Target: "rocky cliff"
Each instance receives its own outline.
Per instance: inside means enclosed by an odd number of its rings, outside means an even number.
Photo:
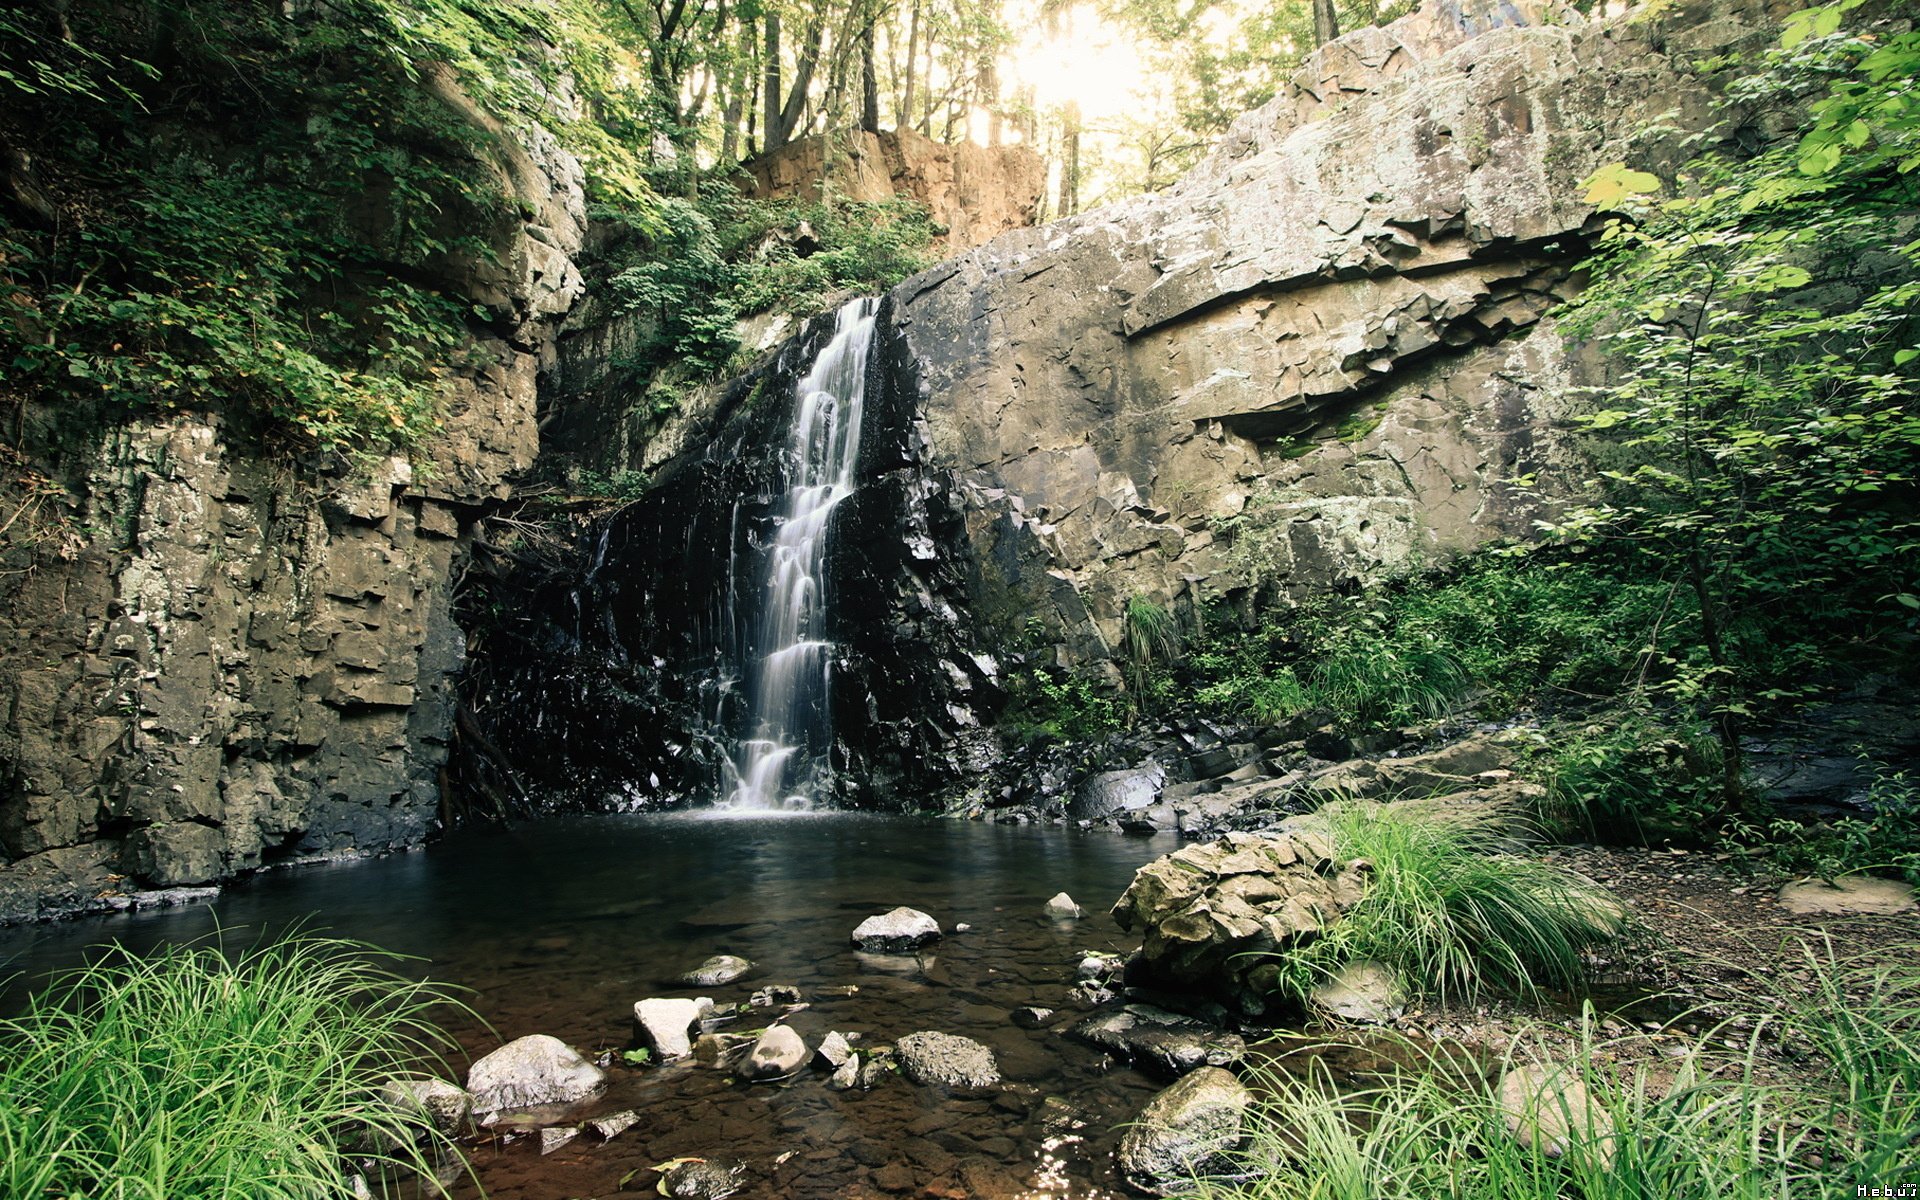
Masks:
[[[1011,230],[1033,225],[1046,182],[1046,166],[1038,153],[1026,145],[978,146],[969,142],[943,144],[910,129],[872,133],[857,130],[804,138],[745,164],[755,197],[819,199],[827,189],[849,200],[872,202],[903,196],[925,206],[935,223],[946,231],[940,243],[948,254],[964,251]]]
[[[65,464],[70,499],[38,505],[12,533],[0,579],[0,921],[128,902],[125,892],[210,883],[275,860],[387,849],[417,843],[435,823],[454,716],[450,680],[465,650],[450,607],[474,518],[510,494],[512,477],[531,465],[538,447],[535,383],[554,330],[582,287],[572,261],[586,229],[580,166],[540,129],[510,135],[437,76],[425,84],[476,130],[472,152],[519,214],[482,234],[484,250],[447,258],[433,283],[476,306],[470,339],[446,373],[443,426],[424,451],[347,474],[314,478],[229,438],[215,415],[182,413],[132,420]]]
[[[1203,164],[1170,190],[1038,229],[1014,231],[900,285],[885,301],[870,395],[868,484],[837,513],[834,582],[843,612],[834,679],[845,800],[910,808],[962,783],[996,754],[989,728],[1004,698],[996,678],[1009,650],[1080,670],[1112,669],[1127,603],[1136,596],[1177,611],[1348,586],[1431,565],[1496,539],[1524,536],[1581,478],[1566,417],[1582,386],[1603,381],[1604,363],[1563,338],[1552,319],[1599,217],[1583,198],[1581,180],[1610,160],[1661,170],[1681,160],[1680,137],[1723,119],[1719,136],[1767,135],[1711,108],[1731,54],[1765,46],[1773,14],[1758,2],[1681,5],[1606,23],[1515,4],[1444,4],[1325,46],[1277,99],[1239,121]],[[721,485],[714,464],[751,454],[766,388],[738,386],[679,415],[645,453],[662,501]],[[618,658],[692,696],[703,685],[725,694],[727,668],[639,630],[619,638]],[[680,571],[687,545],[728,545],[719,528],[684,544],[670,521],[657,539],[626,539],[594,565],[642,591]],[[684,794],[700,774],[653,770],[620,792],[629,801]],[[676,732],[648,760],[671,764],[686,744]]]

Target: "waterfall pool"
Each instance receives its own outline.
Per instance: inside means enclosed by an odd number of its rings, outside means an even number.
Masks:
[[[1176,839],[843,813],[778,815],[706,812],[562,817],[509,830],[460,830],[426,849],[377,860],[268,871],[231,888],[213,904],[0,930],[0,975],[10,975],[7,1008],[44,972],[78,962],[90,945],[117,941],[133,949],[220,935],[231,948],[300,923],[422,958],[419,971],[472,990],[470,1003],[498,1035],[470,1022],[452,1024],[465,1052],[475,1057],[516,1036],[551,1033],[593,1057],[612,1050],[608,1090],[581,1115],[637,1109],[639,1123],[604,1145],[588,1135],[543,1158],[528,1137],[471,1149],[482,1185],[497,1200],[653,1194],[652,1166],[686,1155],[744,1159],[747,1199],[900,1195],[1036,1200],[1121,1195],[1110,1160],[1123,1128],[1162,1084],[1064,1036],[1063,1027],[1017,1028],[1010,1013],[1026,1005],[1076,1013],[1066,997],[1084,951],[1127,951],[1138,943],[1105,913],[1140,865],[1177,847]],[[1006,1084],[987,1093],[951,1095],[890,1075],[870,1091],[833,1092],[812,1068],[783,1083],[748,1085],[711,1066],[627,1066],[618,1055],[632,1045],[632,1003],[645,997],[708,995],[727,1006],[772,983],[796,986],[809,1006],[788,1021],[814,1047],[829,1030],[856,1031],[877,1045],[923,1029],[965,1035],[992,1047]],[[918,956],[862,955],[848,937],[861,919],[902,904],[931,913],[949,933]],[[757,965],[742,981],[716,988],[688,989],[677,978],[715,953],[741,954]],[[1071,1104],[1084,1124],[1064,1142],[1040,1115],[1049,1096]],[[1075,922],[1048,919],[1042,904],[1064,889],[1087,913]],[[756,1029],[780,1009],[754,1009],[729,1028]]]

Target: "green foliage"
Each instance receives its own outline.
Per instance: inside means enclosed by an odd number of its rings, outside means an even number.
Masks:
[[[1868,872],[1895,876],[1920,885],[1920,788],[1902,772],[1882,773],[1868,792],[1866,817],[1845,817],[1827,824],[1811,825],[1780,817],[1765,823],[1735,822],[1728,831],[1729,844],[1740,847],[1760,847],[1774,867],[1793,873],[1833,881],[1845,875]]]
[[[161,408],[215,409],[292,448],[355,451],[416,444],[434,426],[439,375],[466,334],[467,308],[415,281],[450,254],[484,255],[476,235],[509,218],[502,195],[478,164],[485,133],[412,83],[413,63],[390,5],[347,6],[322,17],[288,19],[266,9],[153,4],[142,11],[176,36],[158,45],[141,40],[142,23],[94,5],[73,6],[74,39],[58,44],[71,84],[50,88],[46,70],[14,70],[12,103],[33,123],[38,157],[74,183],[63,196],[71,226],[53,234],[18,228],[0,238],[0,358],[12,383],[65,406],[76,420]]]
[[[1631,706],[1609,711],[1602,721],[1561,726],[1550,730],[1533,756],[1535,768],[1548,791],[1546,813],[1560,829],[1614,841],[1698,841],[1726,814],[1726,799],[1718,783],[1721,763],[1719,745],[1702,722],[1679,723],[1652,710]]]
[[[1536,558],[1485,557],[1454,574],[1407,580],[1348,598],[1324,597],[1267,616],[1250,635],[1217,618],[1191,658],[1200,702],[1272,721],[1318,707],[1349,728],[1381,727],[1432,718],[1471,692],[1488,711],[1509,710],[1546,688],[1580,696],[1612,694],[1662,669],[1687,629],[1686,601],[1667,584],[1623,577],[1601,565]]]
[[[451,1149],[424,1113],[395,1108],[380,1097],[382,1083],[433,1063],[450,1041],[429,1018],[446,993],[379,967],[382,955],[356,943],[298,935],[230,960],[215,949],[168,948],[142,959],[114,946],[93,965],[61,978],[18,1018],[0,1023],[0,1196],[87,1196],[110,1200],[213,1200],[242,1193],[267,1200],[350,1196],[345,1176],[349,1157],[431,1175],[435,1149]]]
[[[620,469],[604,473],[583,467],[576,472],[573,489],[579,496],[628,502],[641,498],[651,483],[644,470]]]
[[[1802,1069],[1767,1075],[1758,1039],[1723,1024],[1681,1043],[1670,1033],[1602,1040],[1589,1009],[1572,1055],[1543,1059],[1524,1047],[1552,1036],[1543,1028],[1489,1070],[1473,1047],[1376,1037],[1364,1049],[1375,1068],[1356,1085],[1307,1051],[1299,1065],[1285,1057],[1258,1077],[1261,1094],[1239,1180],[1199,1181],[1172,1194],[1187,1200],[1463,1200],[1648,1200],[1652,1197],[1735,1197],[1744,1200],[1855,1196],[1861,1180],[1908,1179],[1915,1167],[1914,1138],[1920,1131],[1920,968],[1920,947],[1895,968],[1808,950],[1805,965],[1813,990],[1784,1014],[1760,1012],[1745,1019],[1773,1026]],[[1547,1093],[1534,1109],[1509,1114],[1495,1083],[1508,1069],[1525,1066],[1567,1079],[1563,1101]],[[1542,1135],[1524,1143],[1511,1132],[1511,1122],[1537,1123]]]
[[[1617,164],[1588,181],[1596,201],[1624,215],[1609,222],[1588,265],[1592,284],[1572,308],[1568,328],[1598,340],[1619,367],[1619,380],[1599,394],[1584,423],[1604,461],[1603,498],[1546,527],[1568,544],[1603,547],[1645,578],[1670,574],[1692,594],[1696,652],[1677,657],[1663,684],[1667,696],[1713,723],[1722,744],[1727,796],[1738,790],[1740,730],[1784,674],[1776,645],[1910,637],[1920,599],[1920,413],[1915,403],[1920,357],[1920,242],[1910,241],[1920,134],[1911,94],[1920,71],[1920,34],[1898,30],[1838,36],[1842,16],[1857,0],[1800,13],[1766,70],[1729,89],[1737,102],[1782,105],[1812,93],[1811,119],[1799,138],[1742,161],[1708,153],[1690,162],[1671,199],[1653,200],[1657,179]]]
[[[1138,711],[1146,710],[1166,687],[1166,671],[1179,659],[1181,648],[1178,627],[1171,613],[1144,596],[1136,595],[1128,599],[1123,616],[1124,640],[1123,669],[1128,686],[1130,704]]]
[[[1021,674],[1010,681],[1014,699],[1003,720],[1011,728],[1028,736],[1079,741],[1094,741],[1125,727],[1127,708],[1111,689],[1087,677],[1052,668],[1042,668]]]
[[[1514,814],[1423,811],[1361,803],[1336,803],[1319,811],[1339,859],[1365,859],[1371,866],[1363,898],[1316,940],[1280,959],[1279,987],[1302,1001],[1314,985],[1355,960],[1382,963],[1416,989],[1471,1003],[1486,989],[1531,997],[1540,989],[1570,990],[1584,981],[1584,952],[1620,935],[1623,911],[1602,889],[1564,868],[1506,853],[1514,831]]]
[[[862,203],[830,196],[817,202],[748,200],[723,183],[692,200],[662,199],[650,215],[656,231],[636,237],[609,268],[609,287],[621,312],[652,315],[653,330],[634,351],[634,366],[649,370],[673,357],[710,374],[730,367],[738,345],[733,326],[743,316],[770,311],[809,315],[820,310],[834,291],[882,291],[928,265],[935,231],[923,207],[904,198]]]

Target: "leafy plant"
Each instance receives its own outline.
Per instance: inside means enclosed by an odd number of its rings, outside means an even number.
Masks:
[[[1320,810],[1338,859],[1363,859],[1371,865],[1362,899],[1312,943],[1278,959],[1280,985],[1302,1001],[1315,985],[1352,961],[1375,961],[1389,968],[1410,986],[1448,999],[1473,1001],[1484,989],[1530,996],[1542,989],[1571,990],[1585,979],[1584,953],[1622,933],[1624,910],[1600,888],[1567,869],[1511,854],[1516,818],[1513,813],[1408,809],[1360,803],[1336,803]]]
[[[452,1002],[443,989],[398,975],[380,963],[400,961],[360,944],[302,934],[229,958],[214,948],[167,948],[143,958],[115,946],[33,998],[24,1015],[0,1024],[0,1196],[95,1196],[117,1200],[191,1200],[244,1194],[269,1200],[317,1200],[348,1195],[348,1157],[431,1177],[436,1154],[453,1149],[425,1113],[394,1106],[380,1094],[387,1080],[435,1063],[451,1041],[430,1019],[435,1007]]]
[[[1762,847],[1767,860],[1782,870],[1832,881],[1849,874],[1873,872],[1895,876],[1920,885],[1920,787],[1903,772],[1881,773],[1868,792],[1866,817],[1844,817],[1825,824],[1809,824],[1788,818],[1776,818],[1761,825],[1751,821],[1735,822],[1728,831],[1728,842],[1738,847]]]

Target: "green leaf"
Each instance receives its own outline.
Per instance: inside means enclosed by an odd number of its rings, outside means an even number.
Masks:
[[[1656,193],[1660,187],[1660,180],[1650,173],[1630,169],[1623,163],[1613,163],[1599,169],[1583,181],[1586,202],[1596,208],[1615,207],[1631,197]]]

